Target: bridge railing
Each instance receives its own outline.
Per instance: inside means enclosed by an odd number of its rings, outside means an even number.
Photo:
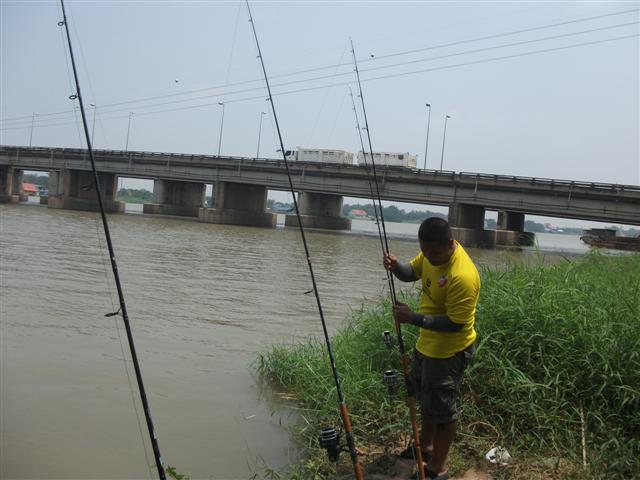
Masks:
[[[584,188],[611,191],[635,191],[640,192],[640,185],[613,184],[609,183],[580,181],[556,179],[552,179],[539,177],[513,176],[475,173],[471,172],[461,172],[457,175],[462,179],[475,180],[484,180],[496,182],[509,182],[519,184],[537,185],[551,187]]]

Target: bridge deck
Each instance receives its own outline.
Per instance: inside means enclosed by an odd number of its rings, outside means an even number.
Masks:
[[[455,202],[482,206],[491,210],[505,210],[533,214],[640,225],[640,186],[569,180],[464,172],[428,170],[415,170],[398,167],[376,166],[382,200],[438,205],[448,205]],[[273,190],[289,190],[284,160],[151,152],[108,150],[93,150],[98,170],[134,178],[157,178],[208,183],[222,181],[264,185]],[[294,185],[297,190],[364,198],[370,198],[371,168],[367,166],[313,163],[288,161]],[[90,167],[87,150],[83,149],[55,148],[32,148],[16,146],[0,146],[0,164],[35,170],[77,169],[87,171]]]

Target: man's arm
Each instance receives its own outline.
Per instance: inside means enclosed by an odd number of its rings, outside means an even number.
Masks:
[[[448,316],[444,315],[433,316],[420,314],[412,311],[407,305],[399,303],[392,307],[393,309],[394,318],[401,323],[409,323],[416,326],[430,330],[448,333],[454,333],[460,331],[466,325],[459,323],[453,322]]]
[[[400,280],[404,282],[413,282],[419,279],[418,278],[409,263],[404,264],[398,261],[397,257],[387,252],[384,256],[383,263],[386,269],[390,271]]]
[[[396,278],[404,282],[413,282],[418,280],[410,264],[406,263],[402,263],[398,262],[396,268],[392,272]]]
[[[456,323],[449,319],[449,317],[445,315],[441,316],[432,316],[415,313],[412,316],[411,323],[416,326],[426,329],[440,332],[453,333],[460,331],[465,326],[463,324]]]

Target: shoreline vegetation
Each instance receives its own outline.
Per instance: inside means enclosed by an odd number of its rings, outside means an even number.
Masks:
[[[627,479],[640,477],[640,275],[640,255],[605,255],[596,251],[580,259],[550,266],[514,264],[500,270],[484,268],[481,272],[483,283],[477,317],[478,342],[476,358],[467,370],[461,389],[461,417],[459,431],[450,455],[449,472],[455,477],[474,467],[490,474],[493,479]],[[394,331],[388,299],[381,299],[378,304],[355,311],[347,324],[333,335],[332,344],[339,374],[351,416],[357,446],[364,454],[359,458],[367,473],[385,479],[394,466],[396,453],[406,446],[411,432],[404,392],[390,397],[380,378],[383,371],[391,368],[402,372],[397,346],[388,351],[381,337],[384,330]],[[301,459],[279,475],[271,472],[269,478],[306,479],[348,479],[354,477],[348,453],[341,453],[338,465],[330,463],[316,438],[321,428],[340,425],[336,391],[323,340],[310,340],[305,343],[275,346],[258,356],[254,369],[282,393],[282,397],[299,415],[300,421],[290,430],[301,451]],[[514,459],[507,466],[497,467],[484,460],[485,453],[497,444],[506,448]],[[407,349],[415,345],[416,329],[407,327],[402,330]],[[418,291],[400,292],[400,298],[415,307]]]

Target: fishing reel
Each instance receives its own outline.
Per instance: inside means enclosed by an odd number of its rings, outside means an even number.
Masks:
[[[395,395],[399,390],[401,385],[400,376],[398,372],[394,370],[387,370],[383,372],[382,377],[383,383],[386,385],[389,395]]]
[[[383,334],[383,340],[386,346],[389,350],[393,348],[393,338],[391,335],[390,331],[384,331]]]
[[[321,430],[319,437],[319,441],[320,447],[326,450],[329,460],[334,463],[337,462],[339,454],[342,449],[340,445],[340,438],[341,432],[340,430],[336,431],[334,427],[326,427]]]

